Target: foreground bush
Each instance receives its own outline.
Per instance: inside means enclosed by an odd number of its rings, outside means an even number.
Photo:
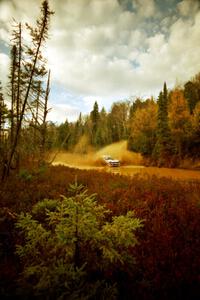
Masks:
[[[133,256],[129,254],[131,249],[138,243],[134,232],[142,226],[140,220],[134,217],[132,212],[128,212],[125,216],[112,217],[111,212],[102,205],[98,205],[95,199],[95,195],[88,196],[82,185],[75,184],[70,186],[71,197],[63,197],[57,200],[45,200],[36,204],[33,208],[31,214],[21,214],[16,225],[24,235],[24,242],[17,246],[17,253],[21,258],[24,267],[20,281],[21,295],[27,294],[44,299],[89,299],[116,299],[117,287],[113,281],[112,274],[116,270],[116,265],[121,266],[125,264],[130,267],[134,262]]]

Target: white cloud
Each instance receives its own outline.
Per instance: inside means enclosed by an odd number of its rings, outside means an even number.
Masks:
[[[62,123],[66,121],[66,119],[70,122],[75,121],[78,117],[80,113],[80,110],[77,108],[71,105],[65,104],[53,104],[52,107],[54,109],[51,109],[47,116],[47,120],[50,121],[57,123]],[[50,104],[49,106],[51,106]]]
[[[10,60],[8,56],[9,55],[3,54],[5,53],[0,53],[0,80],[1,80],[3,85],[5,86],[6,84],[7,79],[8,75],[9,66]]]
[[[193,22],[189,20],[184,22],[182,19],[177,20],[171,27],[169,33],[169,37],[167,40],[162,34],[158,34],[148,39],[149,45],[148,52],[143,54],[139,55],[139,60],[141,67],[140,72],[149,79],[147,84],[149,84],[156,86],[159,82],[168,81],[170,85],[174,84],[176,79],[182,80],[183,81],[187,80],[196,73],[200,71],[200,62],[198,57],[200,50],[200,41],[198,37],[200,33],[200,12],[197,13]]]
[[[4,28],[0,28],[0,40],[4,42],[8,45],[10,42],[10,35],[8,31]]]
[[[59,97],[54,99],[55,112],[53,117],[53,109],[50,115],[56,120],[60,114],[64,119],[64,112],[72,116],[78,115],[80,110],[91,108],[95,99],[103,106],[109,107],[108,103],[121,98],[126,98],[132,95],[155,95],[162,87],[164,80],[172,87],[176,80],[187,80],[196,73],[200,71],[200,62],[199,58],[200,48],[200,8],[198,0],[182,0],[169,15],[163,13],[162,17],[156,1],[150,0],[132,0],[133,10],[125,10],[126,5],[121,5],[119,0],[49,0],[55,13],[52,18],[50,34],[51,39],[48,41],[46,51],[52,73],[52,83],[57,82],[73,94],[79,95],[83,102],[83,107],[79,108],[80,104],[74,103],[74,111],[71,105],[67,106],[67,97],[65,106],[60,102]],[[38,5],[39,0],[30,1],[24,0],[13,0],[10,2],[4,1],[4,14],[0,11],[0,18],[6,25],[6,20],[10,19],[10,14],[16,16],[16,20],[35,19],[39,11]],[[5,24],[0,30],[0,37],[5,43],[8,39],[7,28]],[[4,66],[0,72],[3,76],[8,58],[4,56]]]
[[[0,4],[0,21],[2,22],[6,22],[4,23],[8,22],[9,19],[10,21],[11,16],[11,12],[13,12],[13,10],[12,3],[4,0],[5,1],[1,1]]]
[[[134,77],[133,66],[131,61],[136,59],[138,54],[136,47],[141,47],[143,41],[145,36],[144,32],[137,29],[133,30],[136,26],[136,17],[134,12],[127,11],[123,11],[117,0],[97,0],[83,1],[77,0],[77,2],[67,1],[64,5],[66,16],[61,22],[62,28],[66,28],[66,32],[62,31],[62,34],[52,35],[52,39],[49,44],[50,46],[48,50],[49,63],[53,71],[55,80],[66,85],[67,88],[86,96],[97,95],[107,97],[124,97],[128,90],[131,94]],[[59,49],[59,55],[55,54]],[[55,20],[56,25],[59,22]]]
[[[77,24],[73,18],[73,24],[69,25],[69,20],[65,23],[64,28],[71,28],[62,37],[56,36],[57,43],[56,44],[53,36],[50,42],[49,60],[52,67],[55,65],[53,73],[55,72],[55,79],[65,85],[68,89],[81,94],[87,99],[91,99],[99,96],[102,99],[118,99],[126,97],[132,94],[140,94],[155,93],[165,80],[172,86],[176,79],[187,80],[191,76],[200,70],[198,55],[200,49],[199,40],[197,37],[200,33],[199,18],[198,14],[195,15],[195,23],[171,17],[165,20],[162,25],[167,24],[168,40],[163,33],[152,34],[149,38],[139,24],[139,14],[146,10],[144,17],[149,17],[154,15],[156,11],[156,7],[154,1],[133,1],[138,7],[138,12],[126,12],[115,3],[118,1],[87,1],[87,6],[82,5],[76,9],[77,2],[73,2],[72,14],[76,16]],[[90,15],[93,9],[98,6],[98,16],[96,21],[93,20],[94,15]],[[105,21],[102,16],[106,3],[111,5],[106,11]],[[89,19],[86,23],[85,15],[80,13],[86,9]],[[115,16],[111,12],[110,7],[115,8]],[[66,4],[65,9],[69,12],[69,7]],[[60,51],[56,57],[56,49]],[[122,19],[126,25],[123,25]],[[171,26],[170,22],[174,22]]]

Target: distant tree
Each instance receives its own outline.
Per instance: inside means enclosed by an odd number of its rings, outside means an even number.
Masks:
[[[193,111],[198,101],[200,101],[200,98],[198,94],[198,90],[196,84],[194,82],[190,81],[188,81],[184,86],[184,95],[187,101],[190,112],[191,113],[193,113]]]
[[[193,81],[196,86],[198,94],[198,103],[200,100],[200,72],[198,73],[194,76]]]
[[[73,150],[74,146],[76,146],[77,143],[79,143],[79,141],[84,133],[84,127],[82,118],[82,114],[80,112],[78,120],[69,124],[69,132],[70,136],[68,142],[68,148],[71,150]]]
[[[109,119],[109,125],[111,132],[112,137],[112,141],[115,142],[119,141],[123,139],[127,139],[128,133],[128,127],[129,107],[129,103],[127,102],[114,102],[112,106],[111,111],[108,117]]]
[[[199,135],[200,138],[200,101],[196,106],[194,111],[194,115],[192,120],[193,124],[193,128],[197,135]]]
[[[83,134],[84,132],[83,126],[84,126],[83,124],[82,113],[80,113],[79,116],[78,120],[75,122],[75,139],[77,143]]]
[[[129,116],[130,120],[133,118],[134,114],[136,111],[136,110],[144,108],[147,105],[148,99],[145,101],[141,100],[143,99],[137,98],[130,106]]]
[[[188,107],[187,102],[184,96],[184,92],[181,89],[177,88],[172,91],[170,95],[169,108],[169,124],[175,144],[175,154],[181,159],[187,152],[186,146],[188,138],[192,133],[191,118],[190,112]]]
[[[48,121],[47,124],[46,131],[47,129],[46,140],[46,146],[47,150],[49,150],[56,149],[58,146],[58,132],[57,127],[55,123],[51,121]],[[66,140],[66,135],[65,138]]]
[[[99,125],[100,118],[99,109],[97,101],[95,101],[93,108],[93,109],[90,114],[91,124],[92,128],[91,129],[92,132],[91,141],[93,145],[97,146],[98,144],[97,134]]]
[[[90,114],[90,115],[93,125],[94,130],[96,130],[98,125],[99,119],[99,109],[97,101],[95,101],[93,108],[93,109]]]
[[[111,143],[112,142],[111,133],[111,129],[109,127],[108,119],[108,115],[104,107],[103,107],[100,113],[100,126],[99,126],[97,134],[98,138],[98,143],[100,146],[104,146]]]
[[[57,127],[57,147],[61,147],[61,145],[63,149],[68,150],[69,146],[69,139],[67,142],[67,140],[65,141],[66,136],[70,134],[69,131],[69,123],[67,119],[64,123],[62,123],[58,126]]]
[[[173,154],[173,145],[171,133],[169,126],[168,111],[168,95],[166,83],[164,83],[163,92],[160,92],[157,103],[158,103],[157,127],[157,141],[154,150],[154,157],[158,159],[160,165],[167,164],[168,164],[170,156]]]
[[[157,118],[157,104],[153,101],[149,101],[147,105],[144,106],[146,107],[138,106],[138,107],[134,113],[134,117],[133,115],[131,122],[130,120],[130,135],[128,141],[128,148],[134,152],[138,152],[144,155],[148,155],[151,156],[153,150],[156,142],[156,138]]]
[[[192,121],[192,135],[189,146],[189,155],[195,159],[196,158],[200,159],[200,102],[198,102],[193,112]]]

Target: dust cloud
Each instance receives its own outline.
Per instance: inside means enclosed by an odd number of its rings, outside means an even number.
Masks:
[[[114,143],[107,146],[98,151],[95,155],[96,156],[96,160],[101,159],[102,156],[105,155],[109,155],[114,158],[117,159],[119,159],[121,163],[121,165],[141,165],[142,163],[142,158],[141,154],[132,152],[127,150],[127,141],[119,141],[121,142]]]
[[[53,162],[54,165],[61,164],[69,166],[72,166],[80,168],[86,168],[103,167],[104,165],[102,158],[103,155],[109,155],[115,159],[119,159],[121,163],[121,165],[141,165],[142,163],[142,157],[141,155],[127,150],[127,141],[119,141],[121,142],[114,143],[107,146],[106,146],[98,151],[95,151],[91,149],[90,150],[87,154],[83,154],[77,153],[77,149],[73,153],[64,151],[60,152],[55,155],[55,153],[51,153],[50,161],[54,156],[55,156],[55,158]]]
[[[191,170],[175,169],[152,167],[144,167],[141,155],[136,153],[131,152],[127,150],[127,141],[122,141],[115,143],[111,144],[103,148],[98,151],[94,151],[92,148],[85,154],[81,154],[77,152],[80,151],[87,150],[83,148],[76,149],[78,148],[76,146],[74,153],[64,151],[57,153],[51,153],[50,162],[54,157],[53,165],[63,165],[76,168],[83,169],[96,169],[100,171],[104,171],[118,174],[131,176],[138,175],[144,177],[150,177],[155,175],[158,177],[166,177],[177,180],[200,180],[200,172]],[[118,168],[111,168],[105,167],[102,157],[104,155],[109,155],[116,159],[119,159],[122,167]]]

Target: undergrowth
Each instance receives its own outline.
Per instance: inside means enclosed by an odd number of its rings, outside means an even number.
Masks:
[[[40,215],[48,203],[48,209],[55,209],[57,200],[62,195],[70,198],[70,193],[67,187],[76,177],[78,182],[87,188],[89,194],[96,194],[96,205],[102,205],[111,212],[110,218],[117,216],[126,215],[128,211],[135,211],[135,217],[144,220],[144,226],[138,232],[137,237],[139,244],[129,249],[129,253],[135,260],[135,264],[124,263],[123,266],[116,261],[111,273],[107,271],[104,279],[109,278],[109,282],[117,282],[118,290],[118,299],[154,300],[159,299],[200,299],[200,257],[199,253],[200,245],[199,233],[200,229],[200,181],[181,182],[166,178],[158,178],[154,176],[142,178],[137,176],[130,178],[123,176],[100,172],[93,170],[84,170],[72,169],[61,166],[47,168],[41,172],[26,171],[22,176],[11,177],[9,181],[0,187],[1,208],[0,213],[0,232],[1,236],[0,253],[0,293],[5,297],[12,297],[18,288],[19,275],[23,269],[23,265],[15,253],[17,244],[23,240],[15,226],[17,217],[21,212],[30,214],[39,206]],[[49,203],[41,202],[45,199],[51,199]]]

